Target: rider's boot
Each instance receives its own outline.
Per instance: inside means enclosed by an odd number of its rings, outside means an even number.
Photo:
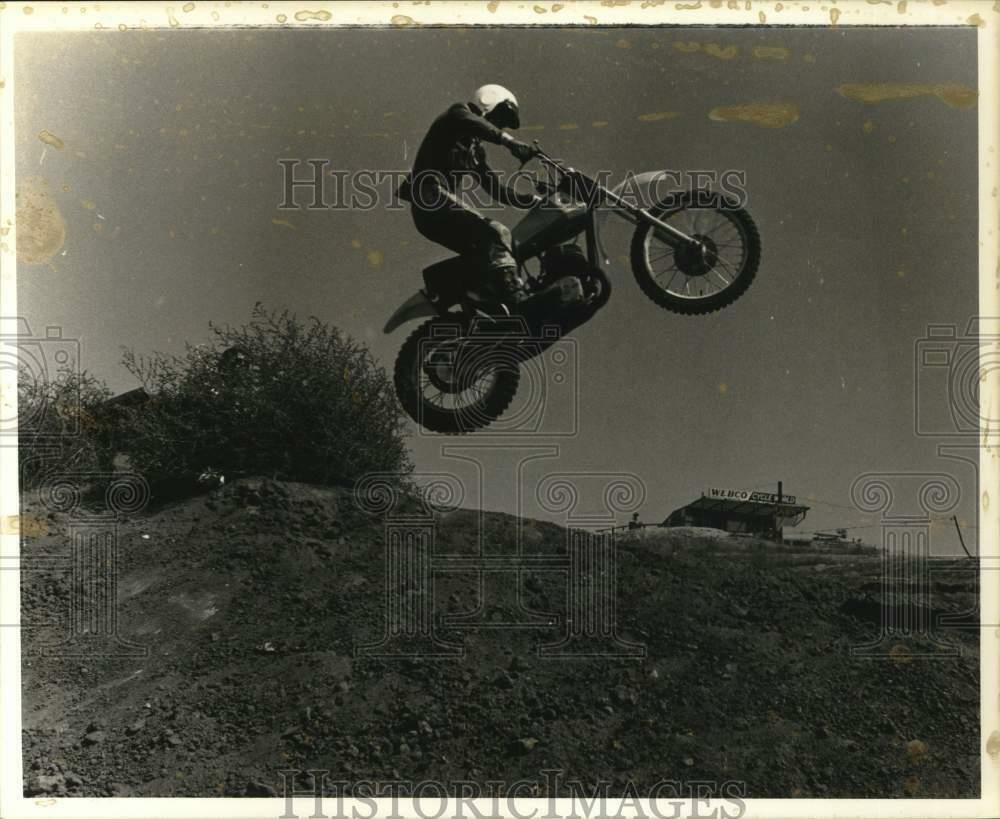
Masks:
[[[490,267],[486,274],[484,285],[471,294],[477,302],[490,307],[498,306],[507,308],[507,312],[529,296],[526,286],[515,264],[504,264]]]
[[[501,300],[511,306],[525,300],[528,296],[526,282],[519,272],[516,266],[508,266],[493,272],[497,282],[495,286],[501,295]]]
[[[496,233],[494,240],[488,243],[486,250],[486,268],[485,283],[479,290],[478,297],[491,306],[499,306],[503,311],[509,313],[520,302],[527,298],[528,294],[525,282],[519,273],[518,266],[512,251],[510,231],[499,222],[492,223]]]

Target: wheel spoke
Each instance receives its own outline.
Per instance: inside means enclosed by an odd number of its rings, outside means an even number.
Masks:
[[[670,287],[677,275],[680,271],[678,269],[663,288],[667,292],[671,292]]]
[[[654,278],[658,278],[672,271],[679,271],[680,269],[675,262],[671,264],[659,272],[654,272]]]
[[[662,271],[659,273],[654,273],[654,278],[661,276],[672,270],[679,270],[679,268],[675,261],[674,261]]]
[[[725,258],[724,256],[720,255],[716,255],[716,262],[724,266],[728,270],[732,272],[735,276],[736,271],[732,263]]]
[[[733,226],[732,222],[728,218],[724,218],[716,227],[704,234],[705,236],[709,236],[713,235],[716,231],[724,227],[729,226]]]
[[[717,261],[721,263],[730,273],[733,283],[738,277],[738,270],[733,267],[721,257],[717,257]]]

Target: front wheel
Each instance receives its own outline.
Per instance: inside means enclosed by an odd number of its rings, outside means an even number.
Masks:
[[[467,338],[462,321],[434,318],[419,326],[403,344],[395,364],[394,381],[398,397],[403,407],[413,420],[430,431],[455,434],[470,432],[488,426],[507,409],[517,392],[520,376],[518,361],[500,344]]]
[[[681,245],[658,235],[655,226],[641,223],[634,233],[631,246],[631,262],[635,278],[645,294],[661,307],[682,314],[706,314],[730,305],[748,289],[758,269],[761,252],[760,234],[747,210],[733,206],[716,193],[707,191],[692,191],[674,195],[656,204],[651,211],[657,218],[697,240],[698,246]]]

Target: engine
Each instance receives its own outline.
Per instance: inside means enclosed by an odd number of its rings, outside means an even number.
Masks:
[[[546,291],[558,293],[559,302],[564,305],[574,304],[582,302],[587,298],[586,286],[591,280],[591,267],[582,249],[576,244],[568,243],[553,247],[542,255],[542,264],[544,272],[544,279],[547,283]]]
[[[589,274],[590,266],[582,249],[576,243],[566,243],[551,248],[542,254],[542,265],[546,275],[546,279],[550,281],[564,276],[581,275]]]

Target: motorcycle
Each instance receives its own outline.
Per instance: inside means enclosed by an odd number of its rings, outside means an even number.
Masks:
[[[536,186],[540,199],[512,231],[514,253],[528,296],[515,304],[488,311],[470,295],[483,281],[466,256],[456,256],[428,266],[422,273],[426,287],[403,303],[387,321],[383,333],[390,334],[407,321],[430,316],[404,341],[396,360],[393,377],[398,398],[408,415],[429,431],[456,434],[482,429],[501,417],[517,394],[521,364],[541,354],[568,333],[588,321],[608,303],[612,286],[603,268],[596,216],[609,210],[635,224],[630,257],[633,274],[642,292],[660,307],[679,314],[694,315],[710,313],[732,304],[749,288],[759,266],[761,246],[758,230],[748,212],[717,192],[704,189],[673,193],[646,208],[633,204],[581,172],[546,154],[535,142],[535,157],[550,171],[555,181],[539,180]],[[528,268],[533,260],[539,261],[537,273]],[[577,243],[582,234],[584,249]]]

